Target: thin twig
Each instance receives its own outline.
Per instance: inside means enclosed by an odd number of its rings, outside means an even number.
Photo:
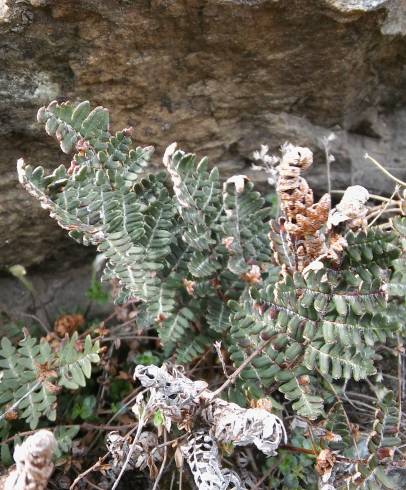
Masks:
[[[406,187],[406,183],[396,177],[392,174],[385,168],[376,160],[372,157],[366,153],[364,157],[364,158],[369,160],[380,169],[383,173],[403,187]]]
[[[369,194],[369,198],[380,201],[385,202],[392,202],[400,204],[398,200],[392,200],[383,196],[378,195],[374,194]],[[345,192],[345,190],[332,190],[331,193],[334,194],[344,194]]]
[[[253,470],[255,473],[259,473],[260,470],[259,469],[255,458],[253,453],[252,448],[246,448],[245,453],[247,457],[248,458]]]
[[[135,423],[134,424],[114,425],[108,425],[102,424],[98,425],[85,422],[86,423],[84,423],[80,425],[81,429],[93,430],[110,431],[114,430],[115,431],[129,429],[134,427]]]
[[[140,417],[136,435],[135,436],[133,441],[130,447],[125,460],[123,464],[116,480],[112,488],[112,490],[116,489],[128,465],[132,455],[138,442],[142,430],[144,426],[144,416]]]
[[[111,424],[118,416],[122,414],[123,411],[127,409],[127,408],[136,398],[139,392],[142,391],[138,388],[132,392],[125,398],[120,402],[121,406],[112,416],[105,425],[107,426]],[[100,436],[100,433],[97,433],[95,438],[90,442],[87,448],[87,453],[89,453],[95,446]],[[113,430],[118,430],[117,428]]]
[[[129,405],[135,401],[139,393],[143,390],[139,387],[135,389],[124,398],[120,401],[120,407],[111,417],[107,422],[107,425],[111,424],[111,423],[129,407]]]
[[[261,353],[263,349],[269,345],[274,338],[274,335],[264,342],[244,360],[244,361],[232,374],[219,388],[210,394],[210,400],[216,397],[230,385],[234,383],[237,379],[239,375],[247,366],[251,361]]]
[[[309,423],[308,425],[309,433],[314,454],[317,454],[316,444],[312,428],[311,424]]]
[[[111,490],[115,490],[117,487],[131,458],[131,457],[138,442],[143,428],[144,427],[149,415],[149,411],[155,397],[151,396],[142,411],[139,417],[138,426],[137,431],[134,437],[134,439],[130,447],[124,463],[116,480]]]
[[[224,357],[221,351],[221,341],[217,341],[213,344],[219,358],[223,371],[224,375],[228,380],[229,376],[226,369],[226,363],[225,365]]]
[[[69,488],[69,490],[73,490],[80,480],[87,476],[87,475],[93,471],[94,471],[99,468],[104,461],[108,457],[110,453],[108,451],[102,458],[98,458],[100,459],[93,465],[85,471],[78,475]]]
[[[163,433],[164,437],[164,445],[165,443],[164,450],[164,454],[161,466],[158,474],[155,480],[152,490],[157,490],[159,482],[161,478],[166,464],[167,456],[167,432],[165,428]]]
[[[384,212],[388,212],[389,210],[387,210],[388,207],[390,203],[388,200],[380,211],[372,221],[372,222],[368,224],[368,227],[371,227],[380,217]],[[390,199],[392,200],[395,195],[399,190],[399,186],[397,185],[396,184],[394,191],[391,196]],[[395,208],[395,211],[399,211],[399,207]],[[392,212],[392,208],[390,209]]]
[[[385,223],[382,224],[378,225],[377,226],[382,230],[388,230],[392,229],[392,224],[389,222]]]
[[[314,449],[310,449],[298,447],[287,444],[285,445],[280,445],[278,449],[280,450],[283,449],[292,452],[316,456],[318,455],[318,451]]]
[[[37,381],[28,391],[2,414],[0,414],[0,421],[10,412],[17,408],[20,403],[26,398],[30,395],[41,385],[41,381]]]
[[[96,489],[97,490],[105,490],[103,489],[99,486],[94,483],[93,483],[86,477],[84,477],[83,480],[91,487]]]
[[[183,476],[183,466],[182,466],[179,471],[179,486],[178,490],[182,490]]]
[[[130,335],[122,334],[124,335],[119,335],[112,337],[97,337],[93,340],[101,340],[104,342],[110,341],[114,341],[118,339],[123,340],[159,340],[160,338],[156,336],[146,336],[134,334],[135,335]]]
[[[367,215],[367,219],[369,219],[374,218],[372,222],[368,224],[368,227],[370,227],[384,214],[395,213],[399,213],[399,208],[397,207],[387,209],[386,207],[381,207],[380,210],[372,212]]]
[[[258,490],[261,486],[271,475],[275,470],[277,468],[274,466],[272,466],[255,484],[251,489],[252,490]]]
[[[176,474],[177,473],[173,472],[171,478],[170,486],[169,490],[173,490],[174,482],[175,482]]]
[[[151,451],[151,455],[157,450],[166,446],[168,446],[188,436],[188,434],[184,434],[176,438],[165,442],[154,447]]]
[[[212,350],[209,346],[204,353],[196,363],[191,370],[188,371],[188,376],[189,376],[194,373],[200,364],[205,360],[207,356],[211,353]]]
[[[330,141],[329,137],[324,137],[323,140],[323,144],[325,152],[326,167],[327,173],[327,186],[329,195],[331,196],[331,163],[334,159],[335,158],[331,156],[329,149],[330,151],[329,145]],[[334,135],[332,135],[334,140]]]
[[[22,312],[20,315],[25,317],[30,318],[34,320],[39,323],[39,324],[48,335],[51,331],[44,322],[41,318],[36,315]]]
[[[375,404],[377,399],[369,395],[367,395],[363,393],[350,391],[345,392],[349,395],[365,399],[366,400],[373,402],[373,404]],[[372,405],[369,407],[373,410],[375,409],[373,405]]]
[[[403,348],[403,344],[399,335],[397,336],[398,348],[398,395],[399,415],[397,427],[397,436],[401,430],[402,412],[402,395],[403,389],[402,391],[403,379],[403,362],[401,354]]]
[[[104,395],[106,391],[106,386],[108,382],[108,378],[109,374],[107,369],[104,369],[99,384],[99,389],[98,391],[96,404],[98,408],[99,407],[102,406],[102,402],[104,398]],[[115,345],[111,344],[108,349],[107,359],[108,357],[108,359],[112,358],[114,350]]]
[[[16,434],[5,439],[1,441],[0,442],[0,446],[5,445],[13,441],[17,438],[20,438],[34,434],[37,431],[33,430],[28,431],[20,432],[19,432]],[[44,429],[52,431],[56,428],[45,427],[42,429]]]
[[[115,425],[98,425],[85,422],[85,423],[79,425],[80,429],[87,430],[94,430],[109,431],[113,430],[118,431],[127,429],[132,428],[135,424]],[[23,437],[31,435],[37,431],[31,430],[29,431],[20,432],[1,441],[0,442],[0,446],[5,445],[13,441],[18,437]],[[79,424],[67,424],[62,426],[65,428],[75,427]],[[44,429],[48,430],[52,432],[57,428],[54,426],[52,427],[41,427]]]

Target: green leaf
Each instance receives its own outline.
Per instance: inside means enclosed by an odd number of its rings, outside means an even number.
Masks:
[[[91,363],[98,363],[100,360],[98,353],[100,349],[98,341],[93,344],[89,335],[85,339],[84,348],[83,352],[79,350],[76,344],[78,340],[78,335],[76,331],[71,339],[64,344],[60,352],[59,363],[59,385],[71,389],[77,389],[86,385],[86,378],[90,378],[91,374]]]
[[[306,349],[304,360],[305,366],[310,370],[318,367],[323,375],[330,375],[334,379],[344,378],[347,379],[353,378],[357,381],[364,379],[376,372],[373,362],[370,349],[365,349],[363,353],[358,353],[349,348],[344,348],[339,345],[325,344],[321,342],[312,342]]]
[[[344,297],[340,295],[333,295],[333,300],[337,313],[342,316],[346,316],[348,310],[346,301]]]
[[[153,425],[157,428],[161,427],[164,425],[165,421],[163,413],[159,410],[158,410],[154,413],[153,418]]]

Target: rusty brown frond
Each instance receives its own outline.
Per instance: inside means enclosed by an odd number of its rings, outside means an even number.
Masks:
[[[303,271],[308,267],[315,268],[321,259],[328,259],[332,265],[339,265],[342,253],[347,244],[341,232],[350,229],[365,228],[366,222],[368,191],[361,186],[353,186],[348,188],[339,204],[331,211],[331,199],[329,194],[324,194],[318,202],[314,202],[313,192],[305,179],[301,176],[302,171],[306,170],[313,164],[313,155],[309,149],[286,144],[282,148],[282,156],[278,168],[279,176],[276,188],[280,202],[280,207],[282,215],[278,222],[272,221],[271,226],[270,238],[274,252],[274,257],[277,263],[286,267],[290,272]]]
[[[79,314],[71,314],[69,315],[62,315],[55,321],[54,326],[54,330],[60,337],[64,337],[66,334],[70,335],[84,325],[85,321],[83,315]]]
[[[282,155],[281,162],[278,168],[279,176],[276,189],[280,200],[281,210],[285,219],[284,228],[287,234],[287,245],[295,257],[293,269],[301,271],[312,261],[325,252],[326,248],[325,236],[322,230],[327,222],[331,205],[330,196],[326,193],[318,202],[314,203],[313,192],[305,179],[301,176],[301,172],[312,166],[313,158],[312,152],[308,149],[287,144],[282,147]]]

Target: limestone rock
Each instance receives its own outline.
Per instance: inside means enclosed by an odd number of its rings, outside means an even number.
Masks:
[[[91,267],[87,265],[68,270],[47,272],[40,271],[33,271],[28,274],[28,279],[32,287],[32,292],[14,277],[0,277],[0,337],[16,335],[21,332],[21,327],[34,323],[39,327],[41,324],[48,329],[51,330],[55,319],[63,313],[86,312],[87,317],[104,318],[111,313],[113,306],[110,302],[103,304],[90,301],[86,293],[90,286],[90,280],[92,273]],[[19,328],[14,330],[10,328],[10,321],[19,323]]]
[[[17,184],[15,162],[20,157],[31,163],[53,167],[66,159],[34,121],[37,107],[56,97],[90,100],[111,109],[114,129],[134,125],[137,144],[157,146],[155,162],[159,166],[165,147],[175,141],[185,150],[208,155],[227,177],[234,173],[251,175],[252,152],[267,143],[274,151],[286,140],[313,149],[316,163],[309,174],[309,182],[321,192],[326,189],[325,170],[320,139],[333,130],[337,136],[332,149],[337,161],[332,165],[335,189],[358,183],[373,192],[392,190],[392,185],[362,159],[365,151],[374,156],[397,176],[405,179],[406,81],[406,5],[404,0],[307,0],[284,1],[188,0],[182,3],[165,0],[38,0],[24,1],[0,0],[0,214],[0,264],[31,266],[52,258],[67,267],[86,257],[86,250],[74,244]],[[266,182],[266,176],[255,173],[252,177]]]

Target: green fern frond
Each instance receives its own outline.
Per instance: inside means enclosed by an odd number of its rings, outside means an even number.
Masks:
[[[323,399],[316,394],[315,383],[311,374],[304,366],[300,366],[303,353],[303,346],[285,333],[278,332],[278,328],[269,321],[258,321],[254,315],[247,315],[242,308],[234,304],[234,309],[239,308],[237,312],[231,316],[232,324],[231,334],[234,345],[230,347],[231,357],[236,366],[241,365],[249,354],[259,346],[266,339],[275,338],[241,373],[241,379],[248,381],[254,380],[261,386],[266,387],[273,383],[279,383],[279,389],[287,399],[294,402],[292,407],[301,415],[313,419],[319,417],[323,412]]]
[[[223,203],[225,214],[222,225],[224,236],[227,241],[228,261],[228,269],[235,274],[239,275],[249,271],[250,262],[259,262],[269,260],[270,251],[267,236],[269,229],[270,209],[264,207],[265,201],[258,192],[254,191],[252,182],[245,179],[243,175],[237,178],[243,179],[241,190],[238,185],[231,179],[224,184]]]
[[[372,455],[380,448],[390,448],[398,446],[401,442],[400,436],[400,427],[399,408],[392,392],[389,392],[378,402],[375,414],[375,418],[372,429],[367,442],[368,449]]]
[[[117,278],[121,290],[117,301],[138,301],[137,321],[140,328],[156,328],[167,355],[175,354],[179,362],[190,362],[208,348],[212,340],[222,340],[234,365],[239,366],[255,351],[268,341],[240,374],[240,382],[255,388],[255,393],[279,390],[292,404],[293,410],[312,420],[323,414],[323,400],[319,388],[323,379],[363,379],[375,373],[375,344],[394,338],[404,327],[401,320],[405,308],[401,300],[387,301],[392,296],[405,297],[405,268],[406,218],[393,219],[391,232],[376,226],[348,232],[338,242],[338,251],[322,249],[333,245],[332,234],[346,227],[345,221],[333,232],[321,222],[316,225],[321,254],[316,261],[299,267],[300,237],[307,236],[315,217],[298,213],[307,201],[298,189],[296,211],[269,222],[272,213],[247,176],[234,176],[221,185],[217,168],[209,170],[206,157],[198,161],[195,155],[182,152],[172,144],[163,156],[167,174],[143,174],[153,149],[132,148],[129,128],[111,135],[108,112],[101,107],[91,110],[89,104],[52,103],[39,111],[38,119],[59,142],[63,151],[74,154],[70,168],[59,167],[47,176],[42,168],[34,169],[19,161],[20,181],[76,240],[97,246],[107,258],[104,279]],[[83,353],[76,349],[71,338],[61,355],[65,363],[57,368],[61,383],[68,388],[83,386],[98,355],[88,344]],[[26,355],[19,355],[27,365],[26,372],[33,373],[31,361],[37,355],[37,346],[26,343]],[[288,189],[301,182],[284,175]],[[299,151],[294,174],[305,164]],[[287,232],[305,226],[304,235]],[[282,191],[286,206],[290,198],[289,192]],[[11,360],[7,371],[12,373],[13,365]],[[327,206],[319,209],[327,216]]]
[[[209,326],[212,330],[218,333],[222,333],[226,331],[230,326],[230,317],[231,311],[228,307],[224,300],[217,297],[213,298],[210,298],[208,303],[207,310],[207,314],[206,319]]]
[[[372,349],[364,347],[361,353],[349,348],[344,348],[339,345],[329,344],[324,344],[324,342],[312,342],[307,347],[305,352],[303,361],[305,366],[310,370],[318,368],[323,375],[330,375],[334,379],[338,379],[342,378],[349,379],[353,378],[358,381],[376,373],[376,369],[373,364],[372,356],[374,351]]]
[[[158,328],[158,332],[163,344],[169,343],[175,343],[190,334],[192,327],[192,323],[197,319],[193,308],[185,306],[178,311],[162,322],[162,323]]]
[[[220,270],[221,266],[220,262],[217,259],[217,255],[206,255],[201,252],[194,252],[189,263],[189,270],[192,275],[197,278],[204,278],[209,277],[213,275]]]
[[[36,427],[41,416],[45,416],[50,420],[55,420],[56,416],[55,404],[56,396],[44,386],[41,377],[41,366],[49,362],[50,346],[45,342],[38,344],[36,339],[26,336],[19,344],[18,348],[14,347],[6,337],[1,339],[0,360],[0,370],[2,374],[2,380],[0,384],[0,400],[1,412],[6,411],[12,407],[20,411],[20,417],[28,423],[32,430]],[[52,380],[56,377],[56,373],[48,375],[48,379]]]
[[[213,237],[212,226],[220,216],[221,208],[221,191],[218,168],[214,168],[209,174],[207,170],[207,158],[203,159],[196,165],[196,156],[192,154],[186,154],[179,150],[171,154],[171,148],[168,148],[164,163],[172,180],[175,200],[180,215],[186,225],[183,234],[183,240],[195,250],[202,252],[211,248],[217,242]]]
[[[288,400],[293,401],[292,408],[299,414],[312,420],[313,420],[324,414],[324,403],[323,398],[318,395],[315,385],[315,380],[313,376],[311,376],[311,372],[302,367],[300,367],[293,371],[287,370],[283,372],[279,373],[278,380],[284,382],[279,386],[279,390],[283,393]]]
[[[365,231],[360,231],[356,233],[351,231],[347,233],[346,238],[348,245],[346,249],[346,256],[347,263],[354,265],[367,264],[374,262],[385,267],[390,265],[391,260],[394,260],[399,254],[398,248],[394,242],[395,238],[395,233],[385,231],[378,227],[372,227]]]
[[[191,340],[187,337],[185,337],[183,343],[176,348],[176,359],[178,363],[183,365],[191,362],[197,359],[204,353],[206,349],[210,349],[213,341],[213,338],[207,335],[199,334]]]
[[[85,378],[90,378],[91,372],[91,364],[99,361],[98,351],[100,350],[98,341],[93,344],[89,336],[85,340],[82,353],[77,345],[78,337],[76,332],[63,346],[60,351],[56,353],[52,351],[48,342],[44,338],[40,341],[28,335],[21,340],[17,348],[4,336],[1,341],[0,358],[0,370],[2,382],[0,384],[0,400],[1,412],[5,412],[12,407],[18,412],[20,418],[26,421],[32,429],[36,428],[40,419],[43,415],[53,422],[56,418],[56,412],[57,398],[55,394],[58,390],[58,386],[77,389],[81,386],[85,386]]]
[[[348,423],[349,419],[341,400],[335,403],[327,413],[326,418],[325,428],[337,436],[342,440],[335,440],[329,441],[329,445],[333,450],[336,449],[352,448],[354,444],[354,437],[351,432],[351,428]]]
[[[388,392],[385,397],[378,402],[373,427],[367,441],[367,447],[369,454],[368,459],[366,463],[359,463],[356,468],[360,475],[356,485],[350,485],[350,489],[360,488],[363,490],[373,490],[380,488],[397,490],[399,488],[397,483],[388,472],[383,460],[393,458],[393,453],[390,449],[397,446],[402,442],[398,436],[399,432],[399,415],[393,397],[393,392]],[[378,458],[379,450],[385,457]]]
[[[78,335],[76,331],[72,336],[62,347],[59,354],[58,365],[59,385],[74,390],[86,386],[86,378],[89,379],[91,375],[91,365],[100,361],[98,353],[100,349],[99,342],[92,343],[90,336],[86,336],[83,347],[83,351],[79,351],[76,345],[78,341]]]

